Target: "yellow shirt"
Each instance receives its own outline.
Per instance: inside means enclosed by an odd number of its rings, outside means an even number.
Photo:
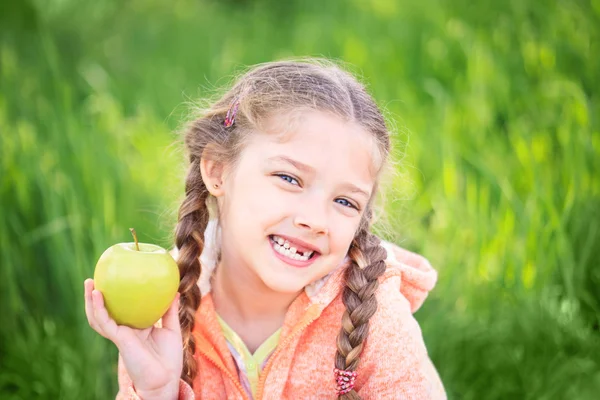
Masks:
[[[221,327],[229,348],[238,368],[240,381],[246,390],[247,394],[253,399],[256,394],[256,390],[260,374],[269,357],[278,345],[281,328],[275,332],[260,345],[252,355],[246,345],[233,329],[217,314],[218,321]]]

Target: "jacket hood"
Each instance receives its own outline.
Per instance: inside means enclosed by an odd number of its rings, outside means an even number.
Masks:
[[[388,272],[387,277],[394,276],[401,276],[400,292],[408,299],[413,313],[419,309],[427,297],[429,293],[435,286],[438,276],[437,272],[431,265],[427,259],[421,255],[409,251],[391,243],[386,242],[382,243],[388,252]]]

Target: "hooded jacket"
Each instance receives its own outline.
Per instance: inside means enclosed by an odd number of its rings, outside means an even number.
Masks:
[[[357,370],[358,374],[354,388],[363,399],[389,399],[444,400],[446,396],[441,380],[427,353],[420,328],[413,315],[420,307],[437,281],[437,273],[424,257],[386,242],[381,243],[387,250],[386,271],[379,279],[380,285],[376,293],[379,308],[369,321],[369,334],[363,348]],[[345,309],[341,296],[344,286],[343,277],[347,262],[305,290],[293,301],[286,314],[278,346],[261,372],[255,400],[288,399],[336,399],[336,384],[333,371],[336,349],[336,339],[341,327],[341,316]],[[250,400],[240,383],[235,365],[218,321],[210,291],[202,291],[201,303],[196,315],[196,323],[193,331],[196,341],[195,357],[199,366],[192,388],[181,380],[179,400],[215,399]],[[139,399],[119,356],[119,392],[116,399]],[[198,285],[207,285],[207,278]]]

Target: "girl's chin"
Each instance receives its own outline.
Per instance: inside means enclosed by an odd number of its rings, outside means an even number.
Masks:
[[[300,294],[304,288],[308,283],[299,282],[297,278],[291,277],[282,277],[270,276],[268,277],[263,277],[263,283],[270,289],[274,292],[284,294]]]

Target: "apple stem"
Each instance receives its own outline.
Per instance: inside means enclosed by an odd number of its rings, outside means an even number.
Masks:
[[[134,228],[130,228],[130,231],[134,239],[137,251],[141,251],[140,250],[139,246],[136,232]]]

